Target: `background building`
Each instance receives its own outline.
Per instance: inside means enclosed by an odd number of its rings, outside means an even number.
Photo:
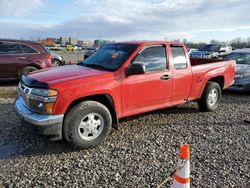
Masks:
[[[78,38],[69,37],[69,43],[73,45],[77,45],[78,43]]]
[[[69,38],[69,37],[62,36],[61,38],[60,36],[60,42],[61,46],[66,46],[68,42],[69,43],[70,43]]]
[[[84,41],[82,40],[78,40],[78,45],[83,46],[84,46]]]

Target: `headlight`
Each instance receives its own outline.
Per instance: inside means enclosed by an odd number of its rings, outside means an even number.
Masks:
[[[58,91],[57,90],[49,89],[31,88],[29,88],[20,84],[19,85],[19,95],[22,100],[23,100],[27,107],[34,111],[38,113],[49,114],[51,114],[58,95]]]
[[[50,89],[44,89],[32,88],[31,93],[29,96],[29,107],[35,111],[39,113],[42,113],[51,114],[53,110],[54,105],[58,95],[58,91]]]
[[[32,95],[33,93],[34,98],[36,98],[38,100],[42,100],[44,102],[55,102],[56,98],[57,98],[58,92],[57,90],[47,89],[32,88],[31,93]]]

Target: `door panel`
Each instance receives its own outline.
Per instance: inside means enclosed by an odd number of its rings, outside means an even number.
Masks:
[[[10,42],[0,41],[0,77],[3,78],[9,78],[16,77],[18,76],[19,64],[26,60],[23,54],[19,44],[14,42]]]
[[[22,55],[0,55],[0,77],[3,78],[9,78],[16,77],[18,76],[18,72],[20,68],[20,64],[22,64],[25,60]]]
[[[188,64],[188,58],[183,47],[181,46],[171,46],[172,63],[173,69],[173,89],[171,98],[170,103],[173,104],[180,104],[187,101],[191,89],[192,81],[192,72],[191,67],[189,62]]]
[[[152,46],[148,47],[138,54],[132,63],[139,63],[144,65],[146,73],[138,75],[133,75],[125,77],[122,83],[122,110],[123,116],[127,116],[149,111],[167,106],[170,100],[171,95],[172,91],[172,72],[165,67],[167,67],[166,48],[160,45],[161,46]]]
[[[189,95],[190,89],[191,91],[192,79],[192,74],[191,70],[190,70],[186,69],[188,70],[176,71],[173,70],[173,90],[171,99],[171,103],[176,104],[182,103],[187,101]]]
[[[170,75],[170,73],[166,71],[162,72],[150,73],[139,75],[135,75],[125,78],[122,84],[122,110],[125,116],[139,113],[148,111],[166,106],[170,100],[172,89],[172,79],[167,80],[163,80],[160,78],[164,75]]]

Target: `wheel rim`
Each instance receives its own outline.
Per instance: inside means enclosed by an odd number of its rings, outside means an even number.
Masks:
[[[37,70],[38,69],[32,68],[27,68],[25,69],[23,74],[26,75]]]
[[[90,141],[95,139],[100,135],[102,131],[104,126],[104,122],[103,117],[99,114],[95,113],[91,113],[87,115],[81,120],[81,121],[79,125],[78,132],[81,138],[85,140]]]
[[[208,97],[208,101],[209,105],[211,105],[212,106],[216,104],[218,99],[218,91],[216,89],[212,89],[209,93]]]

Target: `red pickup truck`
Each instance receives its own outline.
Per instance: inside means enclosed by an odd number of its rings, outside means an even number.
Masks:
[[[118,120],[121,118],[150,111],[178,105],[191,101],[197,101],[201,111],[211,111],[216,109],[221,98],[221,91],[233,84],[235,75],[235,62],[210,59],[189,59],[186,48],[182,43],[168,42],[122,42],[105,45],[94,54],[79,64],[40,70],[27,76],[23,76],[19,84],[19,95],[16,100],[14,106],[16,112],[26,126],[31,126],[33,130],[44,135],[49,135],[60,139],[64,138],[70,143],[80,148],[86,148],[95,146],[101,143],[109,133],[111,127],[118,128]]]

